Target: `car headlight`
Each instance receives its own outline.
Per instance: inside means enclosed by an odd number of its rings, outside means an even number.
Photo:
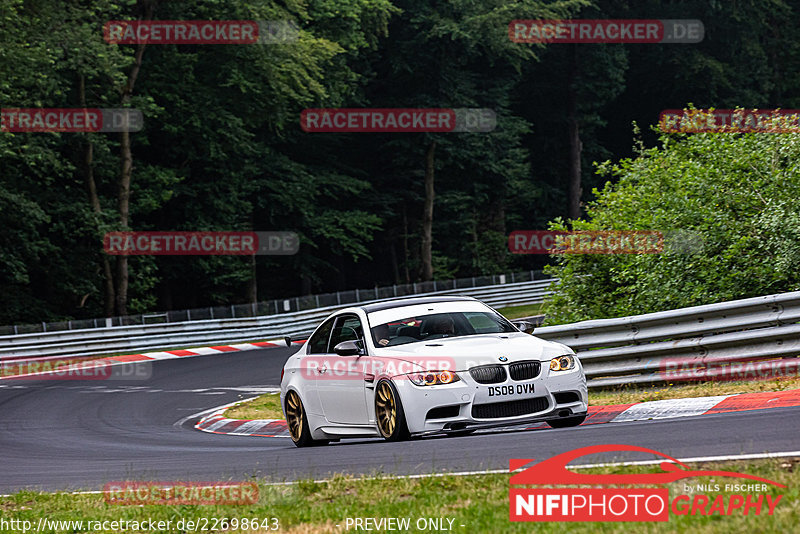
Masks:
[[[551,359],[550,364],[550,371],[564,371],[572,369],[575,367],[575,357],[571,355],[564,355]]]
[[[457,374],[448,370],[442,371],[428,371],[416,373],[412,373],[408,375],[409,380],[417,386],[427,386],[449,384],[460,380]]]

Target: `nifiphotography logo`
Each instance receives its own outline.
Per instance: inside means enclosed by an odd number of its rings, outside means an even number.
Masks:
[[[728,471],[694,470],[676,459],[651,449],[635,446],[611,444],[579,448],[540,462],[513,475],[510,480],[510,521],[517,522],[592,521],[627,522],[632,521],[669,522],[671,512],[675,515],[725,516],[736,515],[772,515],[783,495],[774,496],[765,493],[769,485],[785,488],[782,484],[752,475]],[[660,463],[662,473],[626,474],[587,474],[572,472],[565,467],[575,459],[585,455],[617,451],[632,451],[650,453],[667,459]],[[748,483],[727,482],[720,484],[683,485],[683,493],[670,500],[668,488],[663,486],[683,479],[707,476],[746,479]],[[509,466],[512,472],[534,461],[525,459],[512,459]],[[694,490],[705,492],[730,491],[731,495],[698,493]],[[643,485],[651,487],[617,487],[628,485]],[[531,485],[551,486],[544,488],[530,488]],[[594,486],[566,488],[557,486]]]

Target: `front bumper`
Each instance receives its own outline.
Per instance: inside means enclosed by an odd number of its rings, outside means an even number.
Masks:
[[[417,386],[403,377],[393,379],[403,406],[409,431],[413,434],[424,434],[513,425],[585,414],[588,409],[588,395],[585,376],[579,362],[571,371],[551,372],[546,362],[542,362],[542,370],[537,377],[527,380],[512,380],[507,372],[505,381],[491,384],[481,384],[474,380],[469,371],[458,371],[459,381],[451,384],[432,386]]]

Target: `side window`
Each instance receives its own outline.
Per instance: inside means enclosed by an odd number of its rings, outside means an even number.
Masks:
[[[340,342],[347,341],[363,340],[363,331],[360,319],[356,316],[345,316],[338,319],[332,335],[330,346],[330,350],[332,353],[334,347]]]
[[[323,354],[327,352],[328,343],[335,318],[331,318],[322,325],[311,337],[308,342],[309,346],[308,354]]]
[[[463,314],[476,333],[493,333],[497,332],[497,324],[487,314],[478,312],[464,312]]]

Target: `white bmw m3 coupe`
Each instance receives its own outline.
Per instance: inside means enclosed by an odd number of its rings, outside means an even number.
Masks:
[[[424,434],[467,434],[479,428],[545,421],[552,427],[576,426],[584,421],[588,407],[586,379],[581,363],[569,347],[530,336],[532,325],[525,323],[512,324],[492,308],[470,297],[421,297],[380,302],[347,308],[333,314],[320,324],[300,350],[286,361],[281,378],[281,402],[293,442],[300,447],[353,437],[381,437],[393,441]]]

